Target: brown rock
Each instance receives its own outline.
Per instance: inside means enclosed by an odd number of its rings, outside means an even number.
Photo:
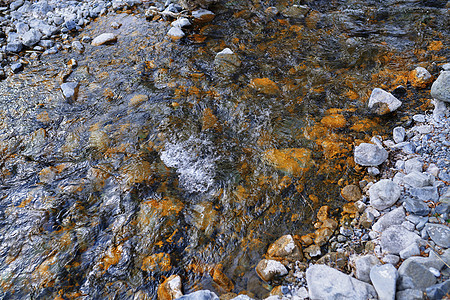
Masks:
[[[182,294],[181,289],[181,277],[177,275],[172,275],[163,282],[158,288],[157,294],[158,296],[158,300],[171,300],[176,299],[184,295]]]
[[[358,212],[358,210],[354,203],[347,203],[343,205],[343,210],[342,214],[345,215],[347,214],[348,215],[352,218],[354,218]]]
[[[234,289],[234,285],[232,281],[222,272],[223,266],[220,264],[213,269],[212,273],[213,281],[226,291],[230,292]]]
[[[267,252],[267,256],[270,258],[279,259],[285,259],[291,261],[303,260],[303,255],[301,246],[295,241],[291,235],[284,235],[277,240],[272,244],[270,246]]]
[[[317,262],[317,264],[322,264],[341,270],[345,270],[347,266],[348,261],[348,257],[343,253],[339,252],[330,252],[320,258]]]
[[[305,235],[301,236],[300,240],[301,240],[302,245],[307,246],[311,245],[312,244],[313,244],[314,233],[312,233]]]
[[[339,114],[334,114],[326,116],[321,120],[321,122],[322,124],[328,127],[333,128],[341,128],[345,127],[347,123],[345,118],[343,115]]]
[[[304,172],[308,171],[313,164],[311,157],[311,151],[307,149],[303,148],[289,148],[285,149],[270,149],[264,152],[264,159],[271,165],[280,170],[291,174],[295,176],[301,176]]]
[[[321,254],[321,250],[319,246],[317,245],[312,245],[310,246],[303,251],[308,254],[310,257],[314,257],[322,255]]]
[[[336,229],[338,226],[338,222],[332,219],[329,218],[327,219],[322,222],[322,226],[320,227],[324,228],[328,228],[332,230],[332,231],[336,230]]]
[[[320,228],[315,232],[316,234],[314,241],[316,245],[322,246],[325,244],[326,244],[333,234],[333,230],[332,230],[329,228]]]
[[[283,296],[282,287],[283,286],[276,286],[270,291],[270,295],[273,296]]]
[[[250,86],[251,87],[264,94],[271,95],[277,95],[280,91],[280,90],[276,84],[276,83],[271,80],[267,78],[256,78],[252,80],[251,79]]]
[[[267,282],[272,280],[278,277],[284,276],[288,274],[288,272],[285,266],[281,263],[275,260],[270,260],[264,259],[260,261],[256,267],[256,272],[261,279]]]
[[[317,214],[317,218],[319,221],[323,221],[327,219],[328,218],[329,210],[330,210],[329,206],[322,206],[319,210]]]
[[[355,185],[346,185],[341,191],[341,196],[346,200],[349,202],[355,202],[361,199],[362,195],[359,187]]]
[[[129,106],[137,106],[144,102],[148,101],[148,96],[143,94],[139,94],[132,97],[129,102]]]
[[[433,81],[433,77],[432,76],[425,68],[421,67],[417,67],[417,68],[410,72],[409,78],[408,79],[412,86],[413,86],[420,89],[426,88]]]

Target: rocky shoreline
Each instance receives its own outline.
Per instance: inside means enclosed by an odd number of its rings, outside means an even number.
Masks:
[[[450,229],[448,224],[450,208],[450,147],[450,118],[446,106],[450,99],[450,84],[447,63],[430,91],[436,105],[433,113],[414,115],[405,127],[396,127],[393,131],[391,140],[382,140],[378,137],[372,137],[372,143],[363,143],[355,148],[354,157],[356,163],[367,168],[372,181],[363,180],[358,185],[350,185],[343,187],[341,195],[349,203],[343,207],[343,218],[338,222],[329,217],[329,206],[322,206],[317,213],[316,232],[304,236],[284,235],[268,247],[266,257],[257,264],[256,271],[262,280],[275,284],[268,299],[397,299],[401,300],[420,299],[448,299],[450,290]],[[159,299],[169,299],[181,296],[181,278],[174,274],[159,287]],[[219,299],[213,292],[202,290],[183,296],[178,299]],[[221,295],[220,299],[253,299],[250,295],[229,294]],[[390,92],[389,97],[395,98]],[[391,112],[384,110],[383,114]],[[321,254],[326,249],[327,253]]]

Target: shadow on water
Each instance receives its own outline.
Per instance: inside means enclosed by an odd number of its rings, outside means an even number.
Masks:
[[[428,89],[418,90],[408,84],[408,72],[420,65],[437,75],[439,66],[449,58],[448,11],[436,1],[389,1],[392,5],[377,1],[304,1],[311,8],[303,15],[272,15],[264,9],[275,4],[281,12],[288,6],[282,1],[264,1],[258,5],[230,2],[213,7],[217,17],[209,24],[197,24],[186,30],[188,36],[178,43],[166,38],[167,22],[146,20],[140,10],[100,18],[79,34],[95,36],[111,29],[109,25],[113,20],[123,25],[114,31],[120,36],[116,44],[97,47],[86,45],[86,53],[64,52],[31,63],[26,70],[3,81],[0,86],[0,151],[1,157],[0,226],[0,295],[5,298],[44,298],[60,296],[66,299],[83,297],[87,299],[147,297],[155,298],[158,284],[172,273],[182,275],[185,292],[207,287],[219,293],[247,291],[259,299],[267,294],[270,288],[255,275],[254,267],[263,256],[270,242],[285,234],[301,235],[312,231],[315,214],[321,205],[330,205],[334,219],[339,217],[344,200],[339,195],[340,187],[360,181],[366,174],[353,163],[352,146],[377,134],[386,137],[394,125],[407,121],[409,115],[430,107]],[[393,91],[399,84],[406,87],[402,108],[393,115],[382,117],[373,115],[365,109],[368,97],[374,86]],[[59,92],[60,72],[71,57],[79,62],[66,81],[80,82],[79,98],[69,105]],[[228,46],[242,63],[232,74],[222,75],[214,65],[215,54]],[[222,272],[232,281],[232,287],[213,277]]]

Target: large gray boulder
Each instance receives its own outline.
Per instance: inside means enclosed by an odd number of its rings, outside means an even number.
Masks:
[[[388,153],[385,149],[381,148],[374,144],[368,143],[362,143],[354,148],[354,159],[356,163],[362,166],[377,166],[383,163],[388,157]]]
[[[387,252],[391,254],[399,254],[401,251],[409,246],[413,243],[417,243],[422,240],[417,234],[408,230],[401,225],[394,225],[383,231],[381,236],[380,243],[382,250]]]
[[[437,100],[446,102],[450,102],[450,71],[443,71],[436,80],[433,84],[431,88],[431,96]]]
[[[402,264],[398,270],[399,276],[399,284],[398,286],[399,290],[410,289],[416,289],[420,290],[425,291],[425,289],[435,284],[436,282],[436,277],[424,265],[420,264],[413,260],[407,259]]]
[[[375,88],[372,92],[369,100],[368,107],[372,110],[379,115],[383,115],[397,110],[401,105],[403,103],[390,93],[383,90],[379,88]]]
[[[444,225],[438,224],[432,224],[430,223],[425,226],[427,232],[430,237],[437,245],[442,247],[449,248],[450,246],[450,228]]]
[[[31,47],[38,43],[42,37],[42,35],[40,31],[36,29],[31,29],[22,35],[22,43],[27,47]]]
[[[364,300],[376,298],[377,294],[375,290],[371,285],[356,279],[328,266],[322,265],[313,265],[307,269],[306,276],[309,292],[309,297],[312,299],[328,300],[341,299]]]
[[[396,291],[396,284],[398,276],[398,271],[393,265],[389,264],[379,265],[373,266],[370,272],[370,279],[378,294],[379,300],[394,300]]]
[[[378,210],[383,210],[394,205],[399,198],[401,193],[400,187],[392,181],[388,179],[383,179],[372,185],[369,189],[370,204]]]

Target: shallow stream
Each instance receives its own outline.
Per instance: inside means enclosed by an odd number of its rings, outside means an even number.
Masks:
[[[387,138],[395,125],[408,123],[411,115],[431,108],[429,89],[416,89],[407,82],[410,71],[420,65],[436,76],[440,66],[449,60],[449,11],[445,1],[355,1],[254,1],[250,4],[232,1],[212,7],[216,15],[212,22],[192,26],[181,41],[175,42],[166,36],[171,21],[145,19],[143,8],[101,17],[84,29],[75,39],[111,31],[119,35],[117,43],[95,47],[86,44],[85,53],[63,52],[29,62],[24,71],[0,82],[0,296],[5,299],[153,299],[160,281],[172,274],[182,275],[184,292],[205,288],[219,293],[247,291],[257,298],[267,295],[270,287],[257,277],[254,268],[272,242],[284,234],[301,235],[312,231],[315,214],[321,205],[330,205],[334,218],[339,219],[344,201],[338,192],[345,184],[358,183],[365,175],[365,170],[355,166],[352,153],[354,145],[378,135]],[[372,114],[366,106],[372,88],[379,87],[391,92],[401,84],[407,92],[396,94],[403,104],[399,111],[383,117]],[[241,64],[234,74],[222,75],[214,66],[215,54],[228,47],[239,57]],[[63,80],[80,82],[77,100],[69,103],[63,97],[59,87]],[[266,8],[274,5],[282,12],[294,4],[309,5],[306,15],[272,15]],[[232,281],[233,286],[217,284],[213,279],[214,270],[220,270]],[[79,65],[72,69],[66,65],[72,57]],[[113,30],[110,24],[115,21],[123,25]]]

